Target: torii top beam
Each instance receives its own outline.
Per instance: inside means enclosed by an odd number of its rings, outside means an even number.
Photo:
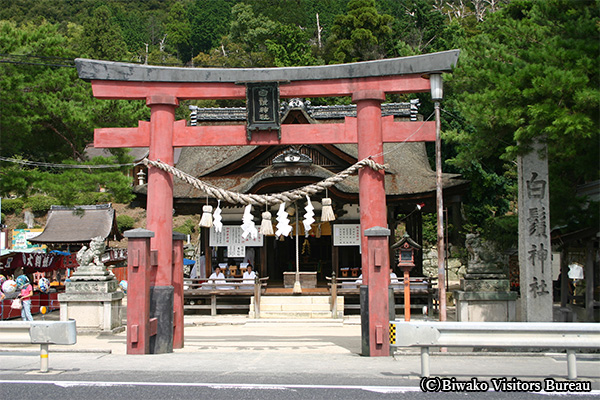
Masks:
[[[459,49],[432,54],[337,65],[276,68],[191,68],[163,67],[83,59],[75,59],[80,78],[92,82],[94,96],[103,99],[147,100],[148,104],[161,102],[157,94],[170,96],[177,102],[182,99],[243,99],[247,95],[244,83],[252,82],[280,81],[280,96],[284,98],[303,97],[352,96],[356,98],[375,96],[380,97],[388,93],[410,93],[430,91],[429,74],[451,71],[457,62]],[[271,135],[259,133],[254,135],[251,141],[246,140],[245,128],[239,125],[214,127],[208,126],[187,127],[184,121],[178,121],[174,131],[173,147],[190,146],[304,144],[309,140],[312,144],[327,143],[357,143],[356,118],[347,118],[343,124],[326,124],[309,126],[283,125],[280,141]],[[96,130],[95,147],[147,147],[149,143],[149,123],[141,121],[138,128],[105,128]],[[394,122],[392,117],[384,117],[383,121],[383,142],[420,141],[434,141],[435,127],[433,122],[427,122],[415,133],[416,124],[412,122]]]
[[[318,66],[271,68],[186,68],[153,66],[84,59],[75,59],[79,78],[90,81],[98,80],[113,81],[177,83],[216,83],[220,85],[224,83],[242,84],[248,82],[294,82],[324,80],[342,81],[359,79],[367,81],[372,78],[407,76],[446,72],[450,72],[458,60],[459,49],[422,55],[345,64]],[[208,98],[203,93],[194,93],[187,97],[182,94],[181,99],[189,99]],[[387,93],[407,91],[395,86],[386,89]],[[302,93],[306,98],[312,94]],[[283,92],[281,97],[287,97]],[[281,86],[283,91],[286,86]],[[336,97],[341,94],[336,92]]]

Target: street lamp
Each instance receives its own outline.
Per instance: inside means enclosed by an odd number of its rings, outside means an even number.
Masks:
[[[439,321],[446,321],[446,291],[444,283],[445,281],[445,260],[444,237],[443,214],[442,170],[441,147],[441,132],[440,109],[440,102],[443,97],[443,82],[441,73],[435,73],[430,75],[430,84],[431,96],[434,103],[435,116],[436,136],[435,146],[436,150],[436,186],[437,220],[437,239],[438,261],[438,288],[440,311]]]
[[[431,74],[430,77],[431,96],[433,101],[438,102],[442,100],[443,96],[443,82],[441,74],[437,73],[438,74]]]
[[[420,245],[412,240],[406,232],[401,240],[392,245],[392,249],[398,249],[398,266],[403,272],[404,294],[404,311],[405,321],[410,321],[411,312],[410,311],[410,271],[415,265],[415,250],[421,249]]]

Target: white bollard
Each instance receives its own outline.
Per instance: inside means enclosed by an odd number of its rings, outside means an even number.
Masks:
[[[429,354],[429,347],[421,347],[421,377],[429,377],[430,375]]]
[[[48,366],[48,351],[49,345],[47,344],[40,344],[40,372],[45,373],[47,373],[49,369]]]
[[[567,359],[568,375],[568,379],[572,380],[577,379],[576,355],[575,350],[574,349],[567,349]]]

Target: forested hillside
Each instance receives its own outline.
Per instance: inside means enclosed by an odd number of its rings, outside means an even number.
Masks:
[[[133,126],[150,115],[144,102],[100,101],[92,97],[90,84],[78,79],[73,60],[78,57],[127,62],[190,67],[253,67],[321,65],[414,55],[459,48],[461,53],[457,70],[445,77],[446,84],[442,115],[444,171],[462,173],[473,185],[465,206],[466,229],[514,234],[516,205],[516,154],[534,138],[541,138],[549,143],[552,208],[552,225],[584,226],[598,223],[598,205],[586,207],[585,199],[575,197],[576,185],[599,179],[600,74],[599,57],[600,0],[144,0],[3,0],[0,11],[0,193],[3,198],[16,197],[22,202],[74,204],[107,201],[131,201],[130,182],[117,168],[61,169],[53,164],[121,164],[129,161],[124,151],[115,151],[112,158],[85,160],[85,146],[93,141],[93,128],[115,126]],[[427,119],[433,110],[427,94],[421,94],[421,112]],[[178,118],[187,118],[189,103],[181,103]],[[345,102],[349,99],[313,99],[325,103]],[[4,201],[2,212],[12,212],[10,202]],[[107,189],[101,194],[96,189],[101,186]],[[408,100],[394,96],[391,101]],[[218,105],[206,101],[203,106]]]

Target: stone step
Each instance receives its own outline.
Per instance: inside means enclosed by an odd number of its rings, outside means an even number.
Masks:
[[[265,304],[261,303],[261,311],[288,311],[292,312],[297,311],[330,311],[330,304]]]
[[[332,319],[332,314],[328,311],[326,312],[310,311],[264,311],[261,310],[260,317],[262,319],[326,319],[324,318]]]
[[[311,304],[330,304],[330,296],[266,296],[262,295],[261,298],[261,305],[268,304],[304,304],[302,305]]]
[[[293,319],[303,318],[310,319],[332,318],[330,301],[330,297],[326,296],[261,296],[261,318],[272,319],[270,318]],[[337,316],[343,316],[344,302],[343,296],[338,296],[337,303]],[[254,299],[252,299],[249,312],[249,317],[254,319],[255,313],[255,308]]]

